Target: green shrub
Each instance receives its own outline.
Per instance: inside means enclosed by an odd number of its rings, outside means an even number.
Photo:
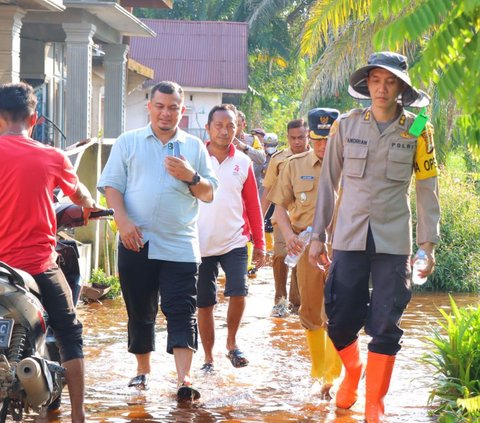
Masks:
[[[435,380],[435,387],[431,393],[429,401],[437,406],[434,412],[439,416],[438,422],[479,422],[480,414],[477,406],[480,393],[480,308],[474,307],[458,308],[451,296],[450,298],[452,314],[447,314],[444,310],[438,309],[444,318],[444,322],[439,322],[439,327],[432,330],[432,335],[426,340],[435,347],[424,356],[424,361],[435,368],[437,372]]]
[[[478,291],[480,283],[480,196],[476,191],[475,182],[465,175],[455,172],[455,176],[444,168],[439,175],[441,215],[441,222],[440,226],[441,238],[440,242],[436,249],[436,270],[429,278],[429,283],[424,287],[442,291],[471,292]],[[415,233],[416,218],[415,191],[412,189],[412,213]]]
[[[121,289],[120,285],[119,278],[115,276],[107,276],[103,269],[99,268],[93,270],[91,275],[90,284],[96,284],[104,286],[109,286],[111,287],[109,291],[104,298],[114,299],[121,295]]]

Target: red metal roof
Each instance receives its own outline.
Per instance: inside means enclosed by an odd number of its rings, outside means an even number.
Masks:
[[[131,37],[129,57],[155,70],[153,83],[165,80],[173,80],[186,87],[195,87],[239,90],[243,91],[247,89],[248,79],[247,41],[248,35],[248,27],[247,23],[218,21],[190,21],[142,19],[145,24],[158,34],[156,38]]]

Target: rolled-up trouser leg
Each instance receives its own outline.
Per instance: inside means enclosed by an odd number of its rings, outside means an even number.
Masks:
[[[198,346],[198,331],[196,317],[197,289],[196,288],[198,273],[198,266],[196,263],[184,262],[175,262],[160,260],[160,267],[159,277],[160,285],[160,305],[167,321],[167,352],[173,354],[173,348],[188,348],[196,352]]]
[[[69,361],[73,359],[83,358],[82,323],[77,319],[75,307],[73,303],[71,290],[63,273],[59,268],[55,267],[37,275],[33,276],[37,283],[40,289],[42,297],[42,302],[49,316],[49,322],[54,331],[59,347],[59,351],[62,362]]]
[[[158,272],[158,261],[154,260],[148,259],[148,242],[138,253],[127,249],[119,242],[119,271],[120,283],[124,300],[126,305],[128,317],[128,352],[135,354],[144,354],[155,350],[155,328],[159,297]]]

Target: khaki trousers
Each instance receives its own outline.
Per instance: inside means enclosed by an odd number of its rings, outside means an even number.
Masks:
[[[300,296],[297,283],[296,271],[296,266],[292,269],[290,281],[290,288],[287,298],[287,289],[288,267],[284,262],[284,260],[287,254],[286,244],[281,232],[277,224],[273,222],[274,248],[274,252],[272,265],[275,284],[275,292],[274,301],[276,305],[282,297],[288,300],[294,307],[298,307],[300,304]]]
[[[309,246],[302,255],[297,265],[297,279],[301,302],[299,313],[300,321],[303,327],[308,330],[316,330],[322,328],[327,321],[324,306],[324,286],[326,279],[326,273],[318,268],[311,265],[308,260]]]

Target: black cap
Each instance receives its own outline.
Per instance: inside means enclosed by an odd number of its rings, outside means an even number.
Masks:
[[[338,117],[340,113],[337,109],[327,108],[316,108],[308,111],[309,138],[314,139],[319,139],[327,137],[329,134],[330,129],[333,123]]]

